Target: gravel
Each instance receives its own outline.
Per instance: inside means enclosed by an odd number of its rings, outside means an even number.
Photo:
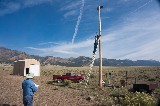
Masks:
[[[68,87],[62,87],[54,85],[47,84],[47,81],[51,80],[52,78],[45,76],[39,76],[41,77],[36,77],[32,80],[37,84],[40,85],[38,90],[35,94],[34,99],[34,106],[94,106],[94,103],[89,101],[87,101],[85,96],[82,96],[82,92],[81,91],[76,89],[72,89]],[[21,86],[22,82],[25,78],[26,77],[16,75],[12,75],[10,71],[7,71],[4,70],[0,71],[0,106],[23,106],[22,99],[22,88]]]

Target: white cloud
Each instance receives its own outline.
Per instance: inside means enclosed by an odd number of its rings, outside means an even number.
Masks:
[[[72,10],[67,12],[64,14],[65,19],[66,18],[70,16],[73,16],[77,14],[77,10]]]
[[[102,49],[103,53],[102,53],[104,58],[129,59],[135,60],[142,59],[151,59],[160,60],[160,55],[159,57],[160,49],[160,35],[159,37],[160,29],[160,15],[158,10],[157,12],[157,8],[151,9],[150,9],[145,10],[144,8],[142,12],[142,7],[140,7],[141,11],[141,12],[134,11],[134,14],[124,15],[123,16],[125,20],[121,21],[121,23],[118,23],[108,29],[109,28],[103,28],[102,31]],[[29,47],[29,49],[31,49],[44,56],[47,55],[51,55],[61,57],[76,57],[81,55],[82,56],[87,56],[91,57],[94,45],[94,34],[90,36],[90,39],[85,40],[78,42],[73,43],[75,44],[69,43],[61,43],[58,45],[54,45],[54,43],[51,47],[47,48],[37,48]],[[66,8],[67,12],[72,10],[72,8],[76,8],[71,6]],[[130,0],[125,1],[129,3]],[[102,27],[103,25],[105,23],[102,23]],[[40,51],[38,52],[36,50]]]
[[[71,2],[67,3],[69,2],[63,4],[65,5],[59,10],[62,11],[66,11],[71,10],[78,9],[77,6],[78,8],[81,4],[81,1],[78,1],[74,2],[76,1],[72,2],[74,1]]]
[[[46,49],[42,48],[29,47],[26,47],[26,48],[38,51],[41,51],[46,52]]]
[[[158,39],[153,41],[146,43],[148,44],[141,45],[143,46],[138,47],[138,50],[123,57],[124,58],[126,58],[135,59],[133,60],[138,59],[149,59],[160,60],[159,54],[160,52],[160,48],[159,50],[160,46],[158,44],[160,43],[160,39]]]
[[[106,7],[108,8],[104,8],[103,11],[110,12],[114,10],[114,8]]]
[[[70,57],[68,56],[72,57],[83,56],[81,55],[86,56],[90,56],[92,55],[94,40],[92,36],[91,38],[80,42],[74,43],[75,44],[63,42],[59,43],[59,45],[54,45],[48,48],[49,47],[43,48],[27,47],[27,48],[35,51],[39,54],[43,55],[43,56],[47,55],[51,55],[55,56],[55,55],[59,57]],[[104,36],[103,38],[103,42],[106,41],[112,41],[114,38],[113,37],[109,35],[110,36]],[[47,43],[43,43],[43,44],[47,44],[48,42]],[[58,56],[57,54],[58,52]]]
[[[147,2],[143,4],[139,7],[130,13],[134,13],[141,9],[150,4],[153,0],[151,0],[147,1]]]
[[[40,45],[44,45],[53,44],[57,44],[54,42],[44,42],[42,43],[37,44]]]
[[[66,18],[72,16],[74,16],[78,14],[80,5],[81,5],[81,1],[68,1],[70,2],[66,1],[68,2],[63,2],[61,8],[59,10],[64,12],[64,17]]]
[[[1,7],[4,7],[2,8],[0,8],[0,16],[4,16],[4,15],[13,13],[21,9],[34,6],[37,5],[39,5],[45,3],[51,3],[54,1],[52,0],[22,0],[24,1],[21,0],[17,1],[12,1],[8,2],[6,1],[2,1],[0,4]]]
[[[1,4],[0,5],[5,8],[1,9],[0,10],[0,16],[4,16],[3,15],[12,13],[19,10],[21,7],[22,6],[18,3],[10,2],[9,3],[5,3]]]
[[[112,28],[115,29],[109,32],[110,34],[111,32],[113,39],[114,37],[113,41],[105,42],[104,41],[103,47],[104,45],[103,50],[106,49],[103,54],[105,58],[106,57],[111,58],[131,59],[135,60],[142,59],[151,59],[160,60],[160,55],[159,57],[160,49],[159,51],[160,45],[159,46],[160,40],[160,35],[159,37],[160,29],[160,14],[159,14],[156,12],[146,11],[148,12],[143,12],[139,14],[135,15],[135,17],[131,16],[128,21],[119,25],[119,26]]]
[[[70,51],[59,50],[55,50],[52,52],[55,52],[63,54],[67,54],[76,55],[81,55],[78,53]]]
[[[23,4],[24,7],[28,7],[41,4],[46,3],[52,3],[53,0],[25,0],[23,3]]]

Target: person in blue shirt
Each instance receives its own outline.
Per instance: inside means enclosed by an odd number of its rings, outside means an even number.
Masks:
[[[23,95],[23,102],[24,106],[33,106],[33,99],[34,93],[38,90],[38,86],[40,85],[36,85],[31,79],[35,76],[34,75],[33,73],[30,73],[26,75],[26,81],[25,79],[22,83]]]

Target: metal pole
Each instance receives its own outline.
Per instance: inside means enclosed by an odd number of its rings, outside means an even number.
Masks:
[[[126,87],[128,83],[127,79],[128,81],[128,71],[126,71],[126,85],[125,83]]]
[[[99,62],[100,60],[99,69],[99,87],[102,88],[102,55],[101,42],[101,20],[100,13],[100,9],[104,7],[103,6],[99,6],[97,7],[99,19]]]

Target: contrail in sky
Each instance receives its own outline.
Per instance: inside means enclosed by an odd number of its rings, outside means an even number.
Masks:
[[[154,0],[150,0],[144,4],[132,12],[130,13],[135,13],[136,12],[140,9],[144,7],[149,4],[149,3],[153,1]]]
[[[78,17],[77,23],[75,29],[74,34],[72,38],[72,45],[74,42],[74,40],[77,34],[79,25],[82,17],[84,5],[84,0],[82,0],[82,3],[80,9],[80,13]]]

